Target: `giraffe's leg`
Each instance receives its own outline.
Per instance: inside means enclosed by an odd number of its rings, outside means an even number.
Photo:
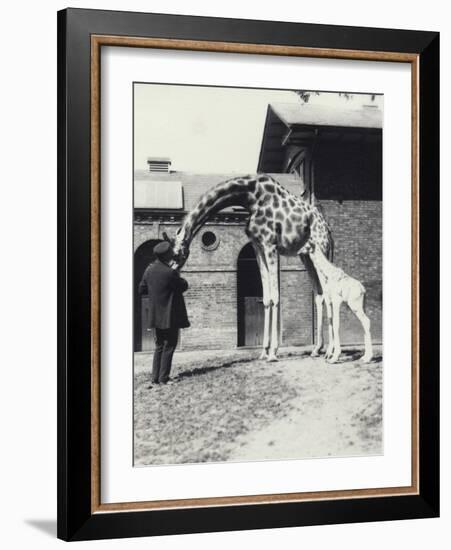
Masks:
[[[263,296],[264,314],[263,346],[260,359],[265,359],[268,357],[270,341],[270,326],[271,322],[270,311],[270,302],[269,279],[268,269],[267,268],[263,253],[258,243],[253,242],[257,263],[259,267],[262,283]]]
[[[333,326],[333,331],[334,349],[333,354],[329,361],[329,362],[334,363],[337,361],[341,353],[341,347],[339,334],[340,316],[341,299],[335,296],[332,302]]]
[[[259,359],[267,359],[269,352],[270,333],[271,323],[271,313],[269,300],[268,298],[268,303],[264,303],[264,323],[263,344],[263,348]]]
[[[370,320],[366,314],[363,307],[364,301],[364,294],[360,294],[358,298],[349,303],[351,309],[359,320],[362,325],[364,332],[364,337],[365,351],[362,360],[365,364],[371,361],[373,357],[372,341],[371,337],[370,328],[371,325]]]
[[[269,277],[270,303],[271,317],[271,323],[270,346],[267,360],[270,362],[277,361],[277,353],[279,345],[279,275],[278,254],[275,249],[266,253],[265,257],[267,262]]]
[[[315,299],[316,321],[317,319],[316,328],[316,343],[311,353],[311,357],[318,357],[323,346],[323,329],[322,325],[323,321],[323,310],[324,294],[316,294]]]
[[[315,296],[315,300],[317,320],[317,336],[316,345],[313,350],[311,356],[318,356],[320,351],[322,348],[324,343],[323,336],[323,304],[326,304],[326,312],[330,313],[331,309],[327,309],[328,304],[330,306],[330,298],[327,291],[327,284],[325,278],[318,272],[316,272],[317,282],[316,286],[317,290],[317,295]],[[331,339],[331,329],[329,325],[329,338],[327,351],[331,357],[332,352],[331,346],[333,346],[333,336]]]
[[[316,343],[313,348],[311,354],[312,357],[317,357],[319,354],[323,346],[323,330],[322,326],[323,322],[323,304],[324,298],[323,291],[318,273],[309,254],[300,254],[299,256],[306,269],[312,283],[315,296],[316,324]]]
[[[328,346],[325,355],[326,360],[331,358],[333,356],[334,348],[334,339],[332,319],[332,307],[331,302],[328,296],[326,296],[324,301],[325,301],[327,315],[328,325]]]

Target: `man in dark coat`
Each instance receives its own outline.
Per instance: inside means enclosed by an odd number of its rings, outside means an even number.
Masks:
[[[180,328],[190,327],[183,295],[188,288],[188,282],[180,276],[178,272],[170,267],[173,256],[172,248],[166,240],[153,247],[157,260],[149,265],[145,271],[139,286],[139,294],[149,294],[149,328],[155,328],[155,341],[156,345],[153,358],[152,379],[153,384],[166,384],[169,379],[172,363],[172,357],[177,345]]]

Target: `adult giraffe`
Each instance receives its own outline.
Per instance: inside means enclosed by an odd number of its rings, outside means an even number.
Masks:
[[[323,344],[322,325],[323,294],[320,283],[311,260],[307,254],[299,253],[310,237],[328,258],[332,254],[333,244],[330,229],[319,209],[298,196],[291,193],[270,176],[263,174],[252,176],[237,177],[218,184],[205,193],[186,217],[172,242],[175,256],[174,268],[180,269],[187,260],[192,239],[211,215],[226,207],[233,206],[242,206],[250,213],[245,231],[253,245],[262,280],[264,312],[264,328],[262,357],[270,361],[276,361],[279,344],[279,254],[287,256],[300,256],[313,282],[317,315],[317,341],[311,355],[317,356]]]

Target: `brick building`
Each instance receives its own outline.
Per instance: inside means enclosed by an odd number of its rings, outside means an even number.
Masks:
[[[318,199],[331,226],[335,243],[334,261],[367,286],[367,310],[372,322],[373,339],[380,342],[382,327],[382,116],[380,105],[375,101],[346,110],[327,109],[313,105],[269,105],[257,171],[269,173],[292,193]],[[208,221],[192,242],[190,256],[182,272],[191,286],[185,295],[191,327],[181,333],[181,349],[226,349],[241,346],[259,346],[262,340],[263,314],[261,281],[253,250],[244,232],[247,213],[242,208],[226,208]],[[229,178],[234,174],[195,174],[170,171],[170,159],[149,160],[149,170],[136,171],[134,185],[135,208],[134,213],[134,338],[136,351],[152,349],[152,336],[146,325],[147,297],[137,296],[137,287],[145,268],[153,258],[152,249],[165,232],[173,236],[184,217],[203,193],[216,184]],[[301,262],[296,258],[280,257],[281,345],[304,345],[313,343],[314,321],[311,284]],[[363,341],[360,325],[343,309],[341,334],[344,342],[353,343]]]
[[[382,342],[382,126],[383,115],[382,96],[361,95],[349,100],[342,98],[340,107],[320,105],[308,102],[302,105],[278,104],[268,106],[258,168],[258,172],[275,172],[297,174],[308,197],[319,203],[331,228],[334,241],[334,263],[362,282],[366,288],[366,310],[372,324],[371,332],[374,342]],[[362,343],[362,331],[359,323],[347,307],[342,306],[340,334],[343,343]]]
[[[224,349],[247,345],[259,345],[262,340],[263,313],[261,280],[252,248],[244,231],[247,214],[242,208],[226,208],[208,221],[192,242],[189,258],[183,269],[183,276],[189,281],[189,290],[184,294],[192,327],[183,331],[181,337],[181,349]],[[145,268],[153,258],[152,249],[162,238],[163,232],[173,236],[187,213],[203,193],[221,181],[231,178],[234,174],[189,174],[181,172],[137,171],[135,177],[134,245],[135,257],[134,272],[135,290],[134,305],[135,351],[152,349],[152,335],[146,326],[147,298],[137,296],[137,287]],[[295,345],[311,341],[311,289],[302,265],[297,259],[282,258],[280,266],[281,271],[283,340],[285,344]],[[294,175],[276,174],[277,179],[292,192],[298,194],[302,191],[299,178]],[[301,312],[295,302],[301,293],[307,293],[301,303],[307,304],[308,312]],[[299,321],[306,313],[308,320],[305,324]],[[304,283],[298,288],[294,288],[300,278]]]

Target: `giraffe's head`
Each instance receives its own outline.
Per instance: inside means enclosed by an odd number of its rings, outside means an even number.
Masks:
[[[188,258],[189,254],[189,245],[188,240],[184,237],[184,233],[180,227],[176,233],[175,238],[169,238],[167,234],[163,231],[163,238],[171,244],[173,250],[174,256],[174,263],[173,267],[176,269],[180,269],[186,262]]]
[[[305,255],[309,254],[313,254],[315,251],[315,243],[311,240],[313,239],[308,239],[307,241],[301,248],[298,252],[298,254],[305,254]]]

